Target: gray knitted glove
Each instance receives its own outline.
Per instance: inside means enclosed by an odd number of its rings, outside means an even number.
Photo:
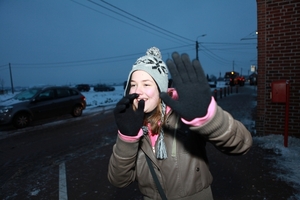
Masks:
[[[207,113],[208,108],[211,101],[212,93],[204,72],[198,60],[194,60],[191,62],[187,54],[183,54],[180,56],[176,51],[172,55],[173,61],[169,59],[167,61],[167,65],[172,77],[174,87],[177,91],[179,98],[178,100],[173,100],[167,93],[163,92],[160,95],[161,99],[184,119],[189,121],[200,117],[204,117]]]

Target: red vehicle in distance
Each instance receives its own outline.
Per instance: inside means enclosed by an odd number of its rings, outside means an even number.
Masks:
[[[226,72],[224,77],[225,83],[226,85],[235,86],[235,85],[244,86],[245,82],[245,78],[243,76],[239,76],[239,73],[234,71],[229,71],[231,72]]]

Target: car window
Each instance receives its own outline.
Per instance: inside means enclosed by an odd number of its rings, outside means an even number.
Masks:
[[[61,88],[59,89],[57,89],[57,97],[60,98],[71,96],[69,89]]]
[[[53,89],[50,89],[43,91],[38,95],[37,99],[41,101],[54,99],[55,98],[54,94],[54,90]]]
[[[70,90],[71,95],[78,95],[79,93],[77,90],[71,89]]]
[[[14,96],[14,99],[19,100],[28,100],[35,96],[40,90],[41,89],[34,88],[36,89],[32,89],[26,90],[22,92],[21,92]]]

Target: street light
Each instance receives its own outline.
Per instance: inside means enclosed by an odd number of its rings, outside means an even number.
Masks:
[[[199,49],[198,51],[199,47],[198,37],[199,39],[199,37],[203,37],[207,35],[205,34],[201,34],[203,35],[199,35],[196,39],[196,59],[199,60],[198,55],[198,53]]]
[[[258,31],[255,31],[249,34],[249,35],[245,37],[240,39],[241,40],[250,40],[257,39]]]

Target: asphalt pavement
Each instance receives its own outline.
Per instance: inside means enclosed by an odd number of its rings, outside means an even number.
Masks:
[[[215,149],[212,145],[208,144],[207,148],[211,171],[214,177],[212,188],[215,200],[248,200],[262,199],[266,200],[293,199],[292,196],[295,191],[292,186],[285,182],[276,178],[275,174],[277,169],[273,167],[275,163],[267,158],[271,155],[275,155],[272,151],[262,149],[255,144],[247,154],[242,156],[231,156],[225,155]],[[77,180],[68,180],[68,184],[77,185],[76,189],[72,189],[68,191],[68,198],[73,199],[143,199],[139,191],[136,182],[125,189],[117,189],[108,182],[106,177],[108,161],[112,150],[112,145],[110,144],[94,151],[82,157],[72,161],[72,168],[69,167],[67,173],[73,177],[77,177]],[[254,123],[256,103],[256,87],[247,85],[245,86],[231,89],[224,94],[224,88],[222,95],[218,92],[216,98],[218,105],[233,115],[234,118],[244,123],[255,138],[255,132]],[[93,157],[96,159],[89,159]],[[79,198],[81,196],[86,198]]]
[[[143,198],[135,182],[126,188],[121,189],[113,186],[107,181],[107,173],[108,163],[116,135],[103,141],[101,145],[93,146],[83,149],[79,156],[70,156],[51,164],[44,172],[40,169],[39,176],[27,177],[25,181],[29,184],[36,186],[30,189],[31,194],[11,196],[4,196],[1,198],[6,200],[13,199],[28,199],[88,199],[114,199],[137,200]],[[274,168],[274,161],[267,158],[275,154],[270,150],[264,150],[254,143],[252,148],[246,155],[240,156],[230,156],[223,154],[214,148],[212,145],[208,144],[207,149],[211,172],[214,178],[212,189],[215,200],[254,200],[293,199],[291,196],[296,192],[290,184],[279,179],[274,175],[279,171]],[[255,137],[254,121],[255,117],[256,99],[256,88],[253,86],[246,85],[243,87],[235,88],[224,96],[224,90],[221,98],[219,90],[216,97],[218,105],[230,113],[236,119],[243,123]],[[47,179],[47,184],[43,184],[43,188],[37,186]]]

